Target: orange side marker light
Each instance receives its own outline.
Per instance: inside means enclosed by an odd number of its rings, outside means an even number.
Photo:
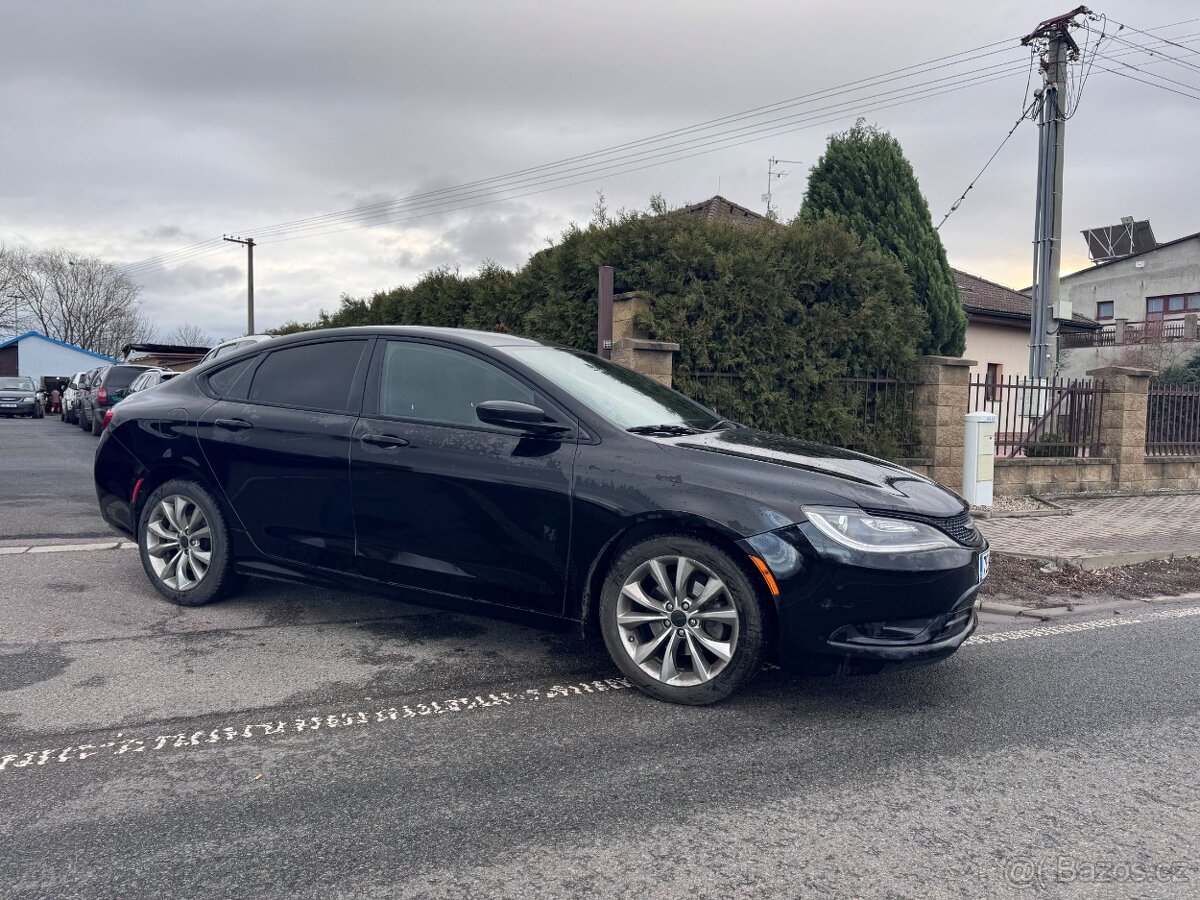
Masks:
[[[751,555],[750,558],[763,577],[766,584],[771,595],[775,597],[779,596],[780,591],[777,583],[767,564],[760,557]]]

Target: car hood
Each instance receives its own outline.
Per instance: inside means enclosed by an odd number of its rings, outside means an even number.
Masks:
[[[737,428],[685,437],[669,442],[677,451],[721,455],[741,462],[735,466],[740,469],[750,466],[788,493],[797,496],[802,502],[819,503],[835,498],[846,500],[865,509],[900,512],[923,516],[946,517],[960,515],[969,508],[962,498],[927,478],[894,463],[844,449],[746,428]]]
[[[22,399],[28,396],[32,396],[36,393],[35,389],[6,389],[0,389],[0,400],[4,400],[9,401]]]

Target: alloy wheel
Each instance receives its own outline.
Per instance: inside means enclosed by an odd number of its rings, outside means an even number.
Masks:
[[[686,687],[706,683],[723,671],[736,653],[740,622],[739,613],[727,587],[718,575],[706,566],[685,555],[653,558],[638,566],[626,580],[617,602],[617,623],[623,647],[640,669],[663,684]]]
[[[183,495],[171,495],[160,499],[147,520],[145,536],[147,554],[155,574],[167,587],[180,591],[187,591],[196,587],[205,577],[211,564],[212,550],[211,528],[203,511],[195,501]]]

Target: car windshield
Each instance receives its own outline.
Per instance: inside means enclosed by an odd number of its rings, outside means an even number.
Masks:
[[[626,429],[682,433],[709,430],[720,425],[724,420],[699,405],[650,378],[590,354],[546,346],[515,346],[499,348],[505,353],[515,358],[563,389],[590,409],[616,425]]]
[[[19,390],[27,390],[31,391],[35,390],[35,385],[33,379],[26,377],[4,377],[0,379],[0,389]]]

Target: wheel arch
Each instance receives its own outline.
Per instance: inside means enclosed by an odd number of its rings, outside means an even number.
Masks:
[[[684,535],[708,541],[724,551],[742,570],[755,590],[766,620],[772,629],[776,627],[777,613],[761,576],[737,542],[742,536],[712,520],[692,514],[679,512],[650,513],[636,518],[609,539],[592,562],[584,579],[579,617],[581,630],[586,638],[599,633],[599,601],[605,579],[613,563],[625,549],[643,540],[670,534]]]

